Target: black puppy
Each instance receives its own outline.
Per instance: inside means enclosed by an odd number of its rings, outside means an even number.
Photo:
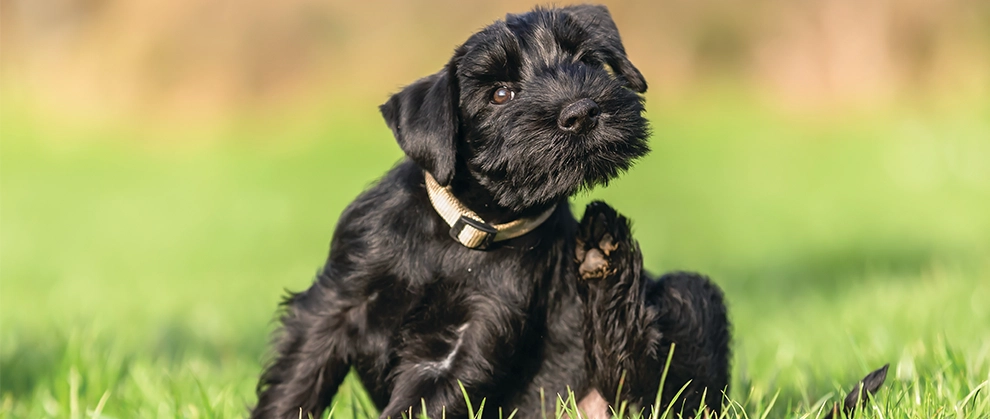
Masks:
[[[383,115],[407,157],[346,209],[337,224],[327,262],[309,289],[286,298],[276,358],[262,373],[253,418],[318,417],[330,403],[341,381],[353,366],[384,418],[425,411],[431,418],[467,416],[461,384],[475,402],[486,399],[486,415],[517,409],[519,418],[538,417],[570,389],[594,402],[600,416],[614,399],[620,370],[628,371],[623,398],[648,408],[653,401],[669,344],[677,345],[663,400],[691,379],[689,411],[706,388],[711,408],[717,409],[727,376],[727,329],[720,292],[704,278],[683,273],[667,277],[655,286],[639,275],[639,259],[623,226],[602,206],[591,208],[586,215],[604,213],[606,218],[591,218],[581,234],[566,199],[580,189],[606,183],[647,153],[648,126],[641,114],[646,81],[628,59],[608,10],[599,6],[576,6],[507,16],[470,37],[441,71],[411,84],[380,107]],[[602,280],[580,279],[579,266],[603,271]],[[605,240],[599,231],[609,231],[613,241]]]

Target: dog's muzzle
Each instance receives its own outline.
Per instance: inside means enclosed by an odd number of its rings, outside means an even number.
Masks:
[[[449,186],[445,188],[439,185],[430,173],[424,172],[426,187],[430,201],[434,208],[447,224],[451,226],[450,233],[451,237],[466,247],[473,249],[483,250],[488,248],[495,242],[502,241],[521,236],[533,230],[542,224],[555,210],[555,205],[536,217],[522,218],[505,223],[493,225],[483,221],[481,217],[463,205],[452,193]]]

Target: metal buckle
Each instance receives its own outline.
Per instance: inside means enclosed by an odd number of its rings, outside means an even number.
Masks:
[[[487,249],[493,242],[499,230],[489,224],[461,215],[453,225],[450,230],[450,236],[467,247],[478,249]],[[468,243],[461,242],[459,237],[461,233],[467,226],[483,234],[481,242],[473,246]]]

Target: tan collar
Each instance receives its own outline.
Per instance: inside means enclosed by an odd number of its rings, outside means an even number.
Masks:
[[[552,207],[538,216],[530,218],[522,218],[502,224],[493,225],[485,222],[482,218],[462,204],[452,193],[449,187],[441,187],[429,172],[424,172],[427,191],[433,207],[451,228],[450,236],[466,247],[474,249],[486,249],[494,242],[506,240],[524,235],[541,225],[552,213],[557,206]]]

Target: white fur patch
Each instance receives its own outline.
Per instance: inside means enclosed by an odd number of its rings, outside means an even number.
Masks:
[[[457,338],[450,352],[440,360],[425,363],[424,368],[439,373],[444,373],[450,370],[454,359],[463,342],[463,335],[469,324],[470,323],[463,323],[456,330],[457,334]]]

